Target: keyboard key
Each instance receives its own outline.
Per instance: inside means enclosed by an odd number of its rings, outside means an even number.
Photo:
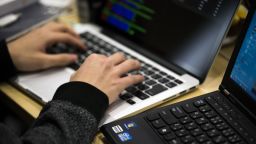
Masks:
[[[127,92],[132,93],[136,92],[138,90],[134,87],[128,87],[126,90]]]
[[[146,90],[150,88],[150,87],[144,84],[141,84],[137,85],[137,87],[138,89],[144,91],[142,90]]]
[[[150,97],[144,93],[140,91],[136,91],[136,92],[132,94],[142,100],[144,100]]]
[[[127,94],[120,95],[120,98],[123,100],[127,100],[133,97],[131,94],[125,93]]]
[[[211,118],[210,121],[214,124],[222,123],[223,121],[218,115],[217,117]]]
[[[159,84],[158,84],[156,85],[155,85],[150,89],[146,91],[146,93],[152,96],[156,95],[166,90],[167,90],[167,88]]]
[[[198,100],[194,102],[194,104],[197,108],[198,107],[206,105],[205,101],[203,100]]]
[[[168,127],[162,127],[164,128],[160,128],[158,131],[161,135],[165,135],[171,132],[170,128]]]
[[[176,131],[183,128],[183,127],[180,123],[177,123],[173,124],[170,126],[173,131]]]
[[[178,84],[183,84],[183,82],[177,79],[175,80],[174,81]]]
[[[194,119],[201,118],[203,115],[201,112],[197,111],[198,112],[194,112],[189,115]]]
[[[184,118],[183,116],[180,120],[180,121],[182,124],[186,124],[192,121],[190,117],[186,116]]]
[[[190,131],[193,136],[198,136],[204,133],[203,132],[201,129],[197,128],[195,129],[191,131]]]
[[[197,137],[198,142],[202,143],[209,140],[209,138],[204,134],[201,135]]]
[[[162,78],[158,80],[160,83],[164,84],[169,82],[169,80],[165,78]]]
[[[172,80],[176,79],[172,76],[168,75],[167,78],[171,80]]]
[[[199,107],[199,110],[204,113],[205,113],[211,110],[211,108],[207,105]]]
[[[215,137],[220,135],[221,133],[217,130],[215,129],[213,129],[207,132],[207,133],[209,137]]]
[[[164,111],[164,110],[160,112],[160,115],[164,121],[165,122],[169,125],[179,122],[178,121],[170,112],[171,111]]]
[[[144,74],[149,76],[154,74],[154,72],[149,70],[145,70],[147,71],[144,71]]]
[[[181,138],[181,141],[184,143],[190,143],[195,140],[194,139],[192,136],[188,135],[186,136]]]
[[[126,101],[128,103],[132,105],[134,105],[136,102],[130,99]]]
[[[155,113],[148,115],[147,118],[150,122],[151,121],[155,120],[160,119],[160,118],[159,114]]]
[[[153,121],[152,124],[156,129],[158,129],[166,126],[164,122],[160,119]]]
[[[177,86],[177,84],[172,82],[170,82],[166,84],[167,87],[172,88],[176,86]]]
[[[160,72],[161,77],[162,76],[166,76],[168,74],[164,72]]]
[[[169,134],[164,135],[164,139],[167,141],[169,141],[177,137],[172,133],[167,133]]]
[[[185,111],[185,112],[190,113],[197,111],[197,109],[191,104],[186,104],[182,106]]]
[[[232,129],[228,128],[230,129],[223,130],[222,133],[223,135],[227,137],[235,134],[235,133]]]
[[[215,144],[211,141],[207,141],[205,142],[203,143],[205,144]]]
[[[209,121],[203,117],[201,118],[196,119],[197,124],[201,125],[207,123]]]
[[[175,132],[175,133],[178,137],[182,137],[190,133],[185,129],[181,129]]]
[[[213,129],[214,127],[212,124],[208,123],[205,124],[200,127],[205,131],[207,131]]]
[[[210,112],[206,112],[205,115],[207,118],[217,117],[216,116],[218,115],[213,111],[208,111]]]
[[[145,82],[147,85],[151,86],[156,84],[156,82],[152,80],[149,80]]]
[[[218,130],[223,130],[228,128],[228,125],[224,122],[217,124],[216,127]]]
[[[182,144],[179,139],[173,139],[170,141],[169,142],[168,144]]]
[[[157,74],[155,74],[151,76],[151,78],[156,79],[156,80],[162,78],[162,76]]]
[[[240,135],[239,137],[236,133],[235,135],[228,137],[228,139],[231,143],[235,143],[236,142],[241,141]]]
[[[226,139],[222,136],[218,136],[214,138],[213,137],[213,141],[216,143],[222,143],[226,141]]]
[[[174,115],[175,116],[178,118],[185,117],[186,115],[186,114],[181,108],[176,106],[176,107],[171,108],[171,111]]]
[[[198,128],[198,126],[193,122],[186,124],[185,127],[187,130],[192,130]]]

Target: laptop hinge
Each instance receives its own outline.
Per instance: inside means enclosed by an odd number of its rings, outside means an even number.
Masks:
[[[241,103],[233,94],[222,85],[220,85],[219,89],[222,94],[226,96],[231,103],[232,103],[237,107],[244,113],[246,113],[247,117],[248,115],[249,117],[254,124],[256,124],[255,119],[256,121],[256,116]]]
[[[223,90],[223,91],[226,95],[230,95],[230,92],[226,89]]]
[[[226,96],[230,96],[230,94],[229,90],[228,90],[222,85],[220,85],[219,88],[220,92]]]

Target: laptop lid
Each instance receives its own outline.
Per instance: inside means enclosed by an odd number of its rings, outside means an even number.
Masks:
[[[234,51],[228,67],[222,83],[221,87],[229,91],[232,95],[242,106],[248,110],[254,115],[256,115],[256,110],[255,112],[256,106],[256,7],[255,2],[252,7],[249,11],[243,30],[241,34],[238,42]]]
[[[159,63],[171,69],[173,64],[174,65],[184,70],[197,78],[202,82],[205,78],[221,45],[223,39],[230,25],[233,16],[241,0],[207,0],[209,1],[201,0],[161,0],[163,1],[149,0],[145,1],[141,0],[105,0],[100,13],[99,14],[96,23],[105,29],[110,32],[112,38],[124,38],[129,41],[124,44],[130,43],[134,43],[141,48],[130,46],[129,47],[153,59]]]

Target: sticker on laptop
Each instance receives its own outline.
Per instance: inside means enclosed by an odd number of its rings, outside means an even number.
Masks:
[[[119,125],[115,125],[117,126],[113,126],[112,129],[116,134],[123,132],[123,130],[121,126]]]
[[[125,123],[124,125],[127,130],[131,129],[132,128],[136,128],[137,126],[138,125],[134,122],[128,122],[130,123]]]
[[[118,134],[119,139],[123,142],[125,142],[129,141],[133,139],[131,135],[127,132],[122,133]]]

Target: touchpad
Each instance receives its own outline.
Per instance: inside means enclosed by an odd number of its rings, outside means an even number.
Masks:
[[[54,95],[55,92],[59,86],[67,82],[69,82],[70,78],[70,77],[74,72],[74,71],[68,68],[59,68],[57,69],[53,69],[35,73],[22,75],[18,76],[18,77],[15,82],[24,89],[29,91],[30,92],[31,92],[43,100],[43,102],[47,102],[51,100]]]

